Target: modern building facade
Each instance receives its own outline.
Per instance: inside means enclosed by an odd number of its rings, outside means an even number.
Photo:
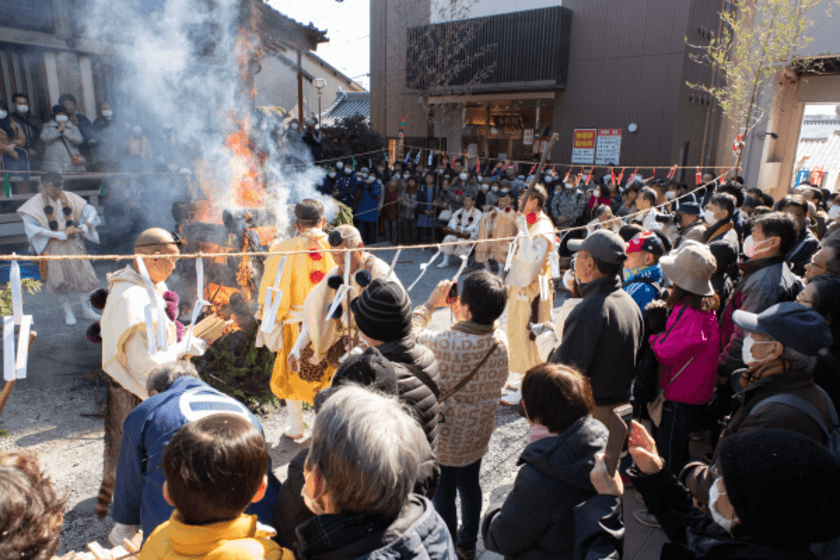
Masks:
[[[560,135],[549,160],[557,164],[601,162],[630,167],[714,164],[719,116],[712,100],[690,88],[688,82],[709,83],[712,72],[691,60],[686,38],[694,44],[705,44],[718,27],[721,2],[702,0],[636,0],[629,2],[594,0],[479,2],[471,12],[480,16],[463,21],[446,21],[432,0],[371,0],[371,127],[392,139],[399,137],[398,122],[405,117],[406,146],[441,147],[449,151],[492,158],[537,159],[541,141],[555,131]],[[434,74],[434,65],[420,64],[423,40],[436,45],[436,39],[458,35],[444,30],[450,26],[474,29],[463,51],[481,54],[464,63],[450,83],[416,88],[416,74]],[[610,151],[573,152],[577,129],[579,137],[587,131],[609,135]],[[476,67],[493,67],[492,72],[478,75]],[[479,78],[470,81],[470,71]]]

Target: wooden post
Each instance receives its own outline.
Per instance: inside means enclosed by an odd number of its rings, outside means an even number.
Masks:
[[[302,54],[301,49],[297,49],[296,53],[297,55],[297,73],[298,95],[298,119],[301,131],[303,129],[304,119],[303,94],[303,81],[302,58]]]
[[[524,208],[527,204],[530,197],[531,196],[541,174],[547,160],[548,155],[557,140],[559,139],[559,135],[555,131],[552,135],[546,150],[542,155],[540,162],[530,183],[521,207],[519,211],[524,213]]]

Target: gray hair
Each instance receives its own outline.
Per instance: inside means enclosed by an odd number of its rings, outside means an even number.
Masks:
[[[347,224],[343,224],[336,227],[335,230],[340,232],[342,236],[342,248],[357,248],[362,242],[362,238],[358,229],[351,225]]]
[[[787,346],[784,346],[783,359],[790,362],[795,369],[803,369],[807,372],[813,372],[817,362],[817,356],[808,356]]]
[[[351,384],[342,387],[332,394],[316,417],[309,453],[306,462],[307,471],[318,466],[331,500],[338,512],[371,515],[389,520],[396,519],[408,501],[414,485],[421,459],[421,450],[427,439],[419,424],[397,400],[357,385]]]
[[[190,361],[184,360],[179,360],[157,366],[151,370],[147,379],[146,386],[147,392],[151,395],[152,391],[162,393],[169,389],[174,382],[179,378],[185,376],[190,376],[196,378],[200,378],[195,367]]]

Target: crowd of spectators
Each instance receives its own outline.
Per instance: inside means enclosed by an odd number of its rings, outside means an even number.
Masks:
[[[145,541],[138,558],[417,558],[474,560],[480,535],[485,548],[511,558],[621,558],[624,538],[622,496],[632,484],[646,508],[633,514],[641,524],[663,528],[668,538],[659,558],[832,558],[840,546],[840,436],[837,407],[840,402],[840,198],[804,183],[780,199],[707,174],[702,188],[632,177],[622,190],[611,175],[586,183],[548,171],[541,177],[549,200],[539,200],[557,227],[586,226],[565,234],[558,251],[571,259],[559,286],[567,300],[556,322],[529,324],[543,363],[527,370],[521,384],[521,411],[531,427],[511,492],[485,510],[479,477],[516,349],[498,325],[511,297],[501,277],[479,269],[461,278],[457,297],[450,297],[451,281],[442,281],[423,304],[415,305],[399,282],[373,279],[350,305],[363,347],[342,362],[329,387],[316,396],[316,418],[308,448],[290,463],[286,481],[275,480],[259,421],[244,407],[198,380],[190,367],[164,365],[150,377],[148,398],[126,420],[114,505],[116,543],[142,525]],[[456,159],[451,167],[377,163],[357,171],[346,160],[329,167],[321,191],[352,208],[365,244],[374,243],[380,233],[399,245],[438,239],[443,234],[473,241],[474,213],[515,204],[528,185],[512,166],[480,170]],[[47,558],[56,550],[63,504],[33,459],[16,453],[0,456],[0,557]],[[73,165],[73,153],[83,153],[85,122],[68,99],[39,131],[42,142],[59,136],[67,150],[45,150],[44,165]],[[627,454],[615,475],[608,474],[604,456],[613,411],[630,403],[633,411]],[[449,306],[457,322],[441,332],[428,328],[433,311]],[[139,131],[128,148],[141,159],[149,149]],[[25,125],[16,120],[6,138],[30,138]]]

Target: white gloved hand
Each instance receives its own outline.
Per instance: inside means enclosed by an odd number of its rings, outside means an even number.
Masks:
[[[520,215],[516,217],[516,222],[518,227],[520,231],[527,232],[528,228],[527,220],[525,216],[524,215]]]
[[[47,237],[63,241],[68,239],[68,235],[64,232],[58,231],[49,231],[43,234]]]

